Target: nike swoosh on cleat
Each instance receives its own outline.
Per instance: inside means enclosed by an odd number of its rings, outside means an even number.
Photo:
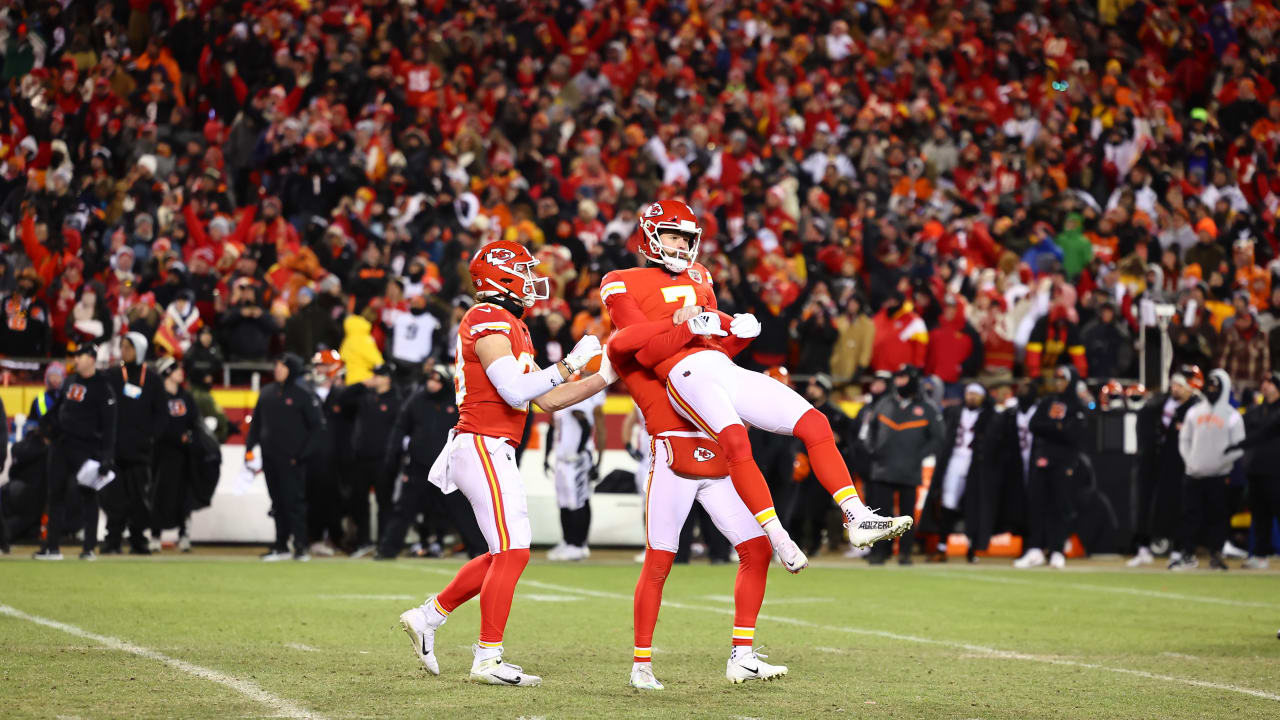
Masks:
[[[759,674],[758,666],[757,668],[748,668],[745,666],[741,666],[743,669],[754,674]]]
[[[517,685],[520,683],[520,679],[509,679],[499,676],[496,675],[492,676],[506,683],[513,685]]]
[[[427,648],[425,640],[425,635],[420,636],[422,645],[422,652],[424,656],[430,654],[430,650]]]

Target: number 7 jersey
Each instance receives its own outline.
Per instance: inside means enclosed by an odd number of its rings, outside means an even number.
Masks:
[[[512,353],[524,373],[536,370],[533,345],[526,324],[509,311],[492,303],[476,303],[463,317],[459,325],[455,356],[454,381],[459,418],[456,427],[457,432],[504,438],[518,446],[522,435],[528,411],[528,404],[514,409],[502,398],[488,377],[476,353],[475,344],[480,338],[493,334],[505,334],[511,343]]]
[[[617,328],[625,328],[641,322],[670,319],[679,308],[690,306],[701,306],[708,310],[716,310],[717,303],[710,274],[702,265],[696,263],[686,271],[674,275],[664,269],[653,266],[613,271],[603,276],[600,292],[601,299]],[[704,350],[725,351],[716,336],[694,336],[689,344],[653,368],[653,372],[664,382],[674,365],[692,353]],[[727,332],[727,322],[721,325]]]

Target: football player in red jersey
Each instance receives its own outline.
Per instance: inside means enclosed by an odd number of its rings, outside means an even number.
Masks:
[[[645,481],[646,553],[634,597],[634,646],[630,685],[640,689],[664,689],[652,671],[652,641],[665,583],[678,549],[680,532],[695,501],[702,504],[719,530],[735,545],[740,562],[734,593],[734,618],[726,677],[736,683],[752,679],[768,680],[787,674],[787,667],[768,664],[753,649],[756,621],[764,597],[771,547],[753,515],[734,490],[722,449],[709,437],[673,410],[664,385],[649,369],[635,360],[635,353],[648,345],[651,339],[673,328],[672,319],[660,319],[630,326],[611,337],[606,349],[609,365],[625,385],[641,411],[650,440],[650,463]],[[736,338],[728,342],[730,353],[739,350],[748,343]],[[679,345],[666,348],[671,352],[679,351]]]
[[[488,543],[489,553],[467,562],[444,590],[401,615],[401,624],[413,642],[416,655],[431,674],[440,673],[434,649],[435,633],[455,608],[479,594],[481,609],[481,630],[469,678],[480,683],[519,686],[540,685],[540,678],[503,661],[502,639],[517,581],[528,561],[531,536],[525,491],[513,452],[521,437],[531,400],[548,412],[567,407],[603,390],[606,385],[600,373],[572,382],[570,378],[602,351],[598,337],[585,335],[562,360],[546,370],[537,368],[528,329],[520,318],[525,309],[548,296],[548,279],[535,276],[531,268],[539,262],[520,244],[502,239],[481,247],[469,265],[478,302],[462,317],[456,348],[455,387],[459,419],[427,478],[447,493],[460,489],[473,507],[477,521]]]
[[[748,341],[760,334],[760,322],[751,314],[726,315],[718,311],[709,271],[695,262],[701,230],[693,213],[683,202],[667,200],[651,204],[640,218],[641,252],[651,263],[645,267],[611,272],[602,277],[601,296],[616,327],[625,328],[648,321],[672,318],[676,324],[653,339],[655,343],[636,354],[636,359],[664,382],[673,408],[723,447],[733,485],[768,536],[783,565],[794,574],[807,566],[807,559],[779,523],[769,489],[752,456],[744,422],[769,432],[793,435],[804,442],[815,474],[844,512],[851,544],[862,547],[903,534],[912,524],[911,516],[883,517],[868,509],[860,500],[825,416],[795,391],[767,375],[742,369],[730,360],[719,338],[729,336]],[[669,342],[680,342],[678,352],[668,352]]]

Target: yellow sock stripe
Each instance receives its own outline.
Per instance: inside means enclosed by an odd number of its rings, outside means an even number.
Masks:
[[[750,640],[754,638],[755,627],[744,627],[734,626],[733,631],[733,639],[744,640]]]
[[[444,609],[440,604],[437,599],[433,597],[432,600],[435,609],[444,616],[449,616],[450,612]]]
[[[505,551],[509,549],[509,538],[505,524],[505,513],[502,503],[500,487],[497,477],[482,439],[478,434],[473,437],[489,487],[494,507],[495,523],[499,538],[499,551]]]
[[[633,656],[636,658],[652,658],[652,648],[644,648],[636,647],[634,649]]]
[[[852,484],[837,491],[833,496],[836,503],[840,504],[851,498],[857,498],[858,494],[856,489]]]
[[[679,394],[669,381],[667,387],[669,395],[697,426],[713,440],[718,442],[718,435],[710,427],[692,408]]]
[[[489,649],[502,648],[502,641],[493,642],[489,642],[481,640],[477,640],[477,645],[483,648]]]
[[[768,522],[777,519],[777,514],[774,508],[770,507],[763,510],[755,515],[757,522],[762,526]]]

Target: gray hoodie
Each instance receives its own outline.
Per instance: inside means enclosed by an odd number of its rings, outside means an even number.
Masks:
[[[1243,451],[1238,449],[1227,452],[1226,448],[1244,440],[1246,432],[1240,413],[1230,405],[1231,382],[1225,370],[1216,369],[1210,375],[1218,378],[1222,385],[1222,392],[1216,402],[1211,404],[1207,398],[1203,398],[1187,412],[1179,436],[1179,449],[1186,466],[1187,476],[1200,478],[1225,476],[1229,474],[1235,461],[1242,457]]]

